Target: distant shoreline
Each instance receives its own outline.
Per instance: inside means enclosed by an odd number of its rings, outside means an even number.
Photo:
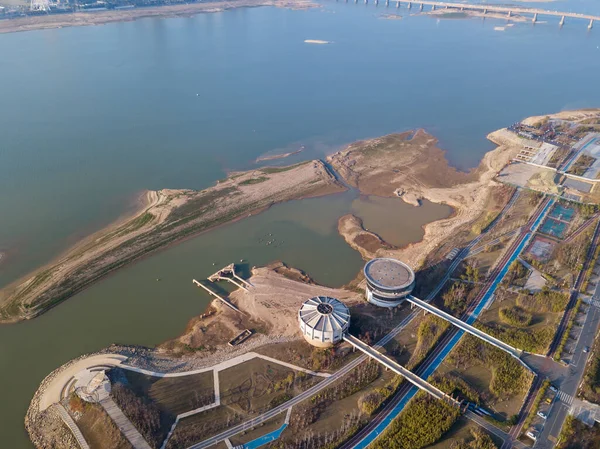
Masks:
[[[198,14],[220,12],[231,9],[249,7],[269,6],[294,9],[306,9],[319,6],[309,0],[236,0],[234,1],[217,1],[205,3],[170,5],[89,12],[80,12],[31,16],[5,19],[0,20],[0,34],[6,33],[21,32],[77,26],[84,26],[101,25],[116,22],[132,21],[144,18],[163,18],[188,17]]]

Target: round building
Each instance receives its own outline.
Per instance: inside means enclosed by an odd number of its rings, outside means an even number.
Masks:
[[[406,297],[412,292],[415,282],[415,277],[414,273],[410,267],[404,263],[398,260],[389,258],[376,258],[368,262],[364,268],[364,273],[366,280],[366,297],[368,302],[381,307],[395,307],[402,303]]]
[[[329,347],[342,340],[350,325],[350,312],[347,306],[337,299],[325,296],[318,296],[305,301],[302,305],[298,313],[298,317],[301,331],[305,339],[314,346],[324,348]]]

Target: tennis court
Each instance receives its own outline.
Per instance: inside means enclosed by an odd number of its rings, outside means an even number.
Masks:
[[[559,221],[555,219],[551,218],[547,218],[541,227],[540,230],[541,233],[561,239],[562,239],[568,227],[568,223],[563,221]]]
[[[571,207],[565,206],[560,204],[556,204],[552,211],[550,212],[549,216],[554,219],[570,222],[575,214],[575,209]]]

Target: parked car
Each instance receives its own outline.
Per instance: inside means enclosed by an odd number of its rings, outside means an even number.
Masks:
[[[537,441],[537,432],[533,430],[530,430],[526,432],[526,436],[527,436],[532,439],[532,440]]]
[[[550,385],[549,389],[553,392],[557,393],[556,392],[558,391],[556,387],[552,385]]]
[[[539,411],[538,410],[537,415],[540,417],[545,420],[547,419],[547,415],[541,411]]]

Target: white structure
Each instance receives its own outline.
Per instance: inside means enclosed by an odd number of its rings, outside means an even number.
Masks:
[[[104,370],[84,369],[74,376],[75,380],[74,389],[78,396],[82,399],[88,402],[99,402],[109,396],[111,389],[111,384]]]
[[[402,303],[407,296],[412,292],[415,282],[415,277],[414,273],[410,267],[399,260],[388,258],[377,258],[368,262],[364,268],[364,273],[366,281],[366,297],[368,302],[381,307],[395,307]]]
[[[305,339],[314,346],[325,348],[330,346],[342,340],[344,335],[348,330],[350,322],[350,313],[347,306],[337,299],[325,296],[318,296],[305,301],[298,312],[298,317],[301,331]]]
[[[30,11],[37,11],[48,12],[50,9],[50,5],[49,0],[31,0],[30,5]]]

